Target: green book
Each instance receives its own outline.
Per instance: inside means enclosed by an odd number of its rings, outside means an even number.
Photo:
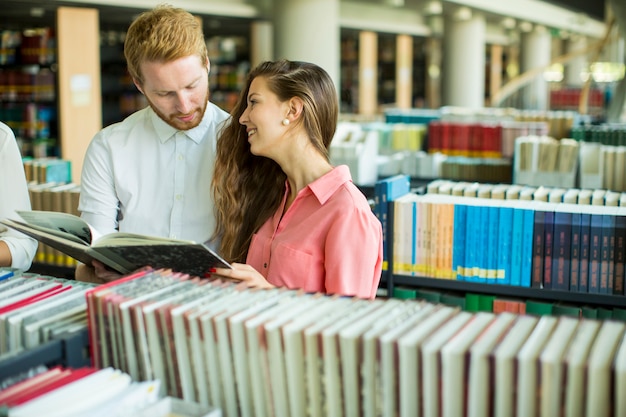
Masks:
[[[465,310],[469,312],[476,312],[480,311],[480,299],[481,295],[473,293],[467,293],[465,296]]]
[[[440,298],[441,303],[447,305],[461,308],[461,310],[465,310],[466,306],[465,305],[465,297],[462,295],[453,294],[449,293],[445,293],[441,295],[441,300]]]
[[[394,298],[405,299],[413,299],[417,298],[417,296],[418,290],[414,288],[399,286],[395,286],[393,290],[393,296]]]
[[[603,308],[598,308],[598,317],[596,317],[600,320],[612,319],[613,317],[613,311],[609,309]]]
[[[416,298],[418,299],[422,299],[429,302],[436,303],[440,303],[441,301],[441,293],[438,291],[423,289],[418,289],[416,293]]]
[[[577,318],[581,317],[581,309],[576,306],[558,303],[553,305],[552,314],[558,316],[569,316]]]
[[[613,308],[612,313],[612,317],[613,319],[626,322],[626,309],[620,308]]]
[[[551,303],[542,302],[530,300],[526,301],[526,313],[536,315],[549,315],[553,314],[553,304]]]
[[[597,319],[598,317],[598,313],[597,309],[592,307],[586,306],[582,306],[581,309],[581,314],[583,318],[592,319]]]
[[[489,312],[493,312],[493,305],[494,301],[496,298],[495,296],[482,294],[480,295],[479,304],[479,311]]]

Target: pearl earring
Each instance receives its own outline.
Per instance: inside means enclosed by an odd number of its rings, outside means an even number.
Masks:
[[[290,120],[287,118],[286,118],[282,120],[282,125],[286,126],[290,124]]]

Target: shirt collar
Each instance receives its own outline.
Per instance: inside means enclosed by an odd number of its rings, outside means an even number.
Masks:
[[[315,181],[309,184],[308,187],[321,204],[323,204],[342,186],[346,183],[352,181],[351,175],[347,165],[340,165]]]
[[[150,108],[150,116],[156,132],[161,143],[164,143],[168,140],[174,137],[177,132],[182,132],[190,139],[196,143],[200,143],[203,139],[210,123],[211,117],[211,111],[210,106],[207,106],[200,124],[192,129],[183,131],[176,129],[165,122],[156,114],[152,108]]]

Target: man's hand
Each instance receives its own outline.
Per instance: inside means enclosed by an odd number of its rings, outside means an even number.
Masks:
[[[122,275],[106,268],[105,265],[98,261],[94,260],[91,265],[79,264],[76,269],[75,278],[78,281],[90,282],[100,284],[116,280],[122,277]]]

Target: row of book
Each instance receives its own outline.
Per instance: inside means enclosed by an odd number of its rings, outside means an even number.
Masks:
[[[526,299],[522,297],[514,298],[510,296],[500,296],[471,292],[462,293],[448,290],[438,290],[424,287],[418,284],[411,286],[402,284],[393,286],[392,298],[423,300],[432,303],[442,304],[457,307],[468,312],[487,312],[498,314],[505,312],[520,314],[528,314],[538,316],[548,315],[561,316],[569,316],[583,319],[615,320],[626,321],[626,308],[599,306],[588,304],[579,305],[561,301],[542,301],[535,299]]]
[[[78,205],[80,194],[80,185],[72,182],[64,183],[52,182],[38,183],[30,182],[28,188],[32,210],[41,211],[50,211],[68,213],[80,216],[78,209]],[[47,245],[40,242],[37,251],[35,255],[34,262],[64,267],[75,267],[77,263],[75,259]]]
[[[26,157],[22,159],[27,183],[32,184],[51,183],[64,184],[72,182],[71,171],[71,161],[55,157],[42,157],[40,158]]]
[[[409,193],[395,199],[393,209],[393,236],[387,243],[393,245],[393,272],[397,274],[460,280],[464,281],[604,294],[624,294],[624,264],[626,256],[626,194],[614,192],[551,188],[457,182],[439,180],[430,183],[425,194]]]
[[[158,397],[159,381],[133,382],[129,375],[113,368],[98,369],[91,367],[73,368],[61,366],[54,366],[0,391],[0,416],[9,417],[25,417],[43,415],[54,417],[78,417],[82,416],[99,417],[165,417],[169,416],[192,417],[221,417],[221,411],[215,408],[168,397]]]
[[[56,338],[63,334],[78,332],[87,329],[85,293],[96,285],[38,274],[23,273],[2,269],[0,273],[0,362],[5,358],[28,349],[32,349]]]
[[[587,142],[598,143],[603,145],[618,146],[626,146],[626,125],[622,124],[603,124],[599,125],[583,125],[572,127],[571,133],[571,137],[576,140],[583,142]]]
[[[581,319],[565,316],[478,312],[473,314],[458,308],[416,300],[384,299],[369,300],[304,293],[285,289],[254,290],[219,281],[198,280],[165,271],[149,270],[89,290],[87,296],[90,336],[95,367],[116,367],[138,380],[160,379],[167,395],[222,408],[223,416],[406,416],[565,415],[622,416],[626,411],[626,323],[612,320]]]
[[[619,146],[603,145],[596,143],[581,142],[579,157],[580,162],[579,177],[580,188],[602,188],[621,192],[626,191],[626,146]]]

